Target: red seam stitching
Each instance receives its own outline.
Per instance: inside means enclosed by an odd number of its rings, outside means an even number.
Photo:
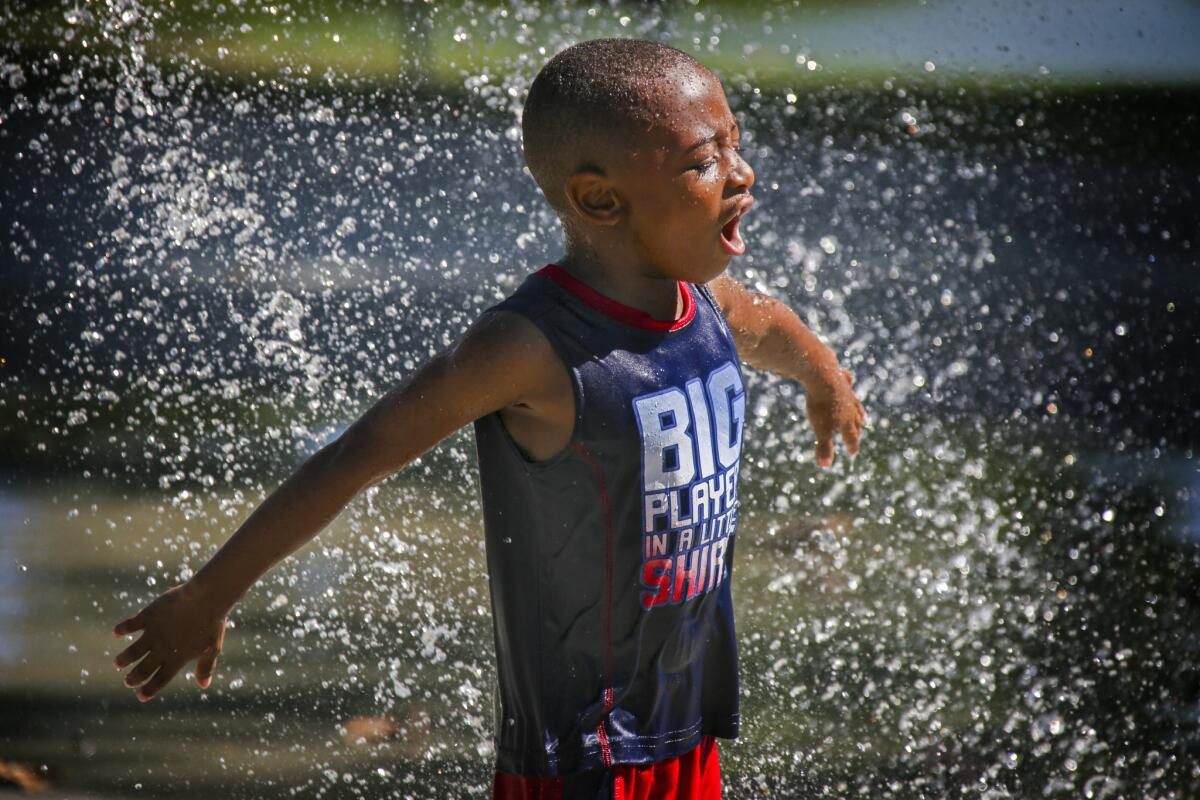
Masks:
[[[597,725],[597,732],[600,742],[601,748],[602,762],[605,767],[610,767],[612,764],[612,756],[610,746],[605,729],[603,720]]]
[[[604,715],[597,727],[597,731],[601,747],[602,758],[605,768],[612,765],[612,756],[610,746],[604,725],[604,721],[614,704],[611,635],[612,585],[613,570],[613,531],[611,505],[602,467],[587,447],[577,442],[572,442],[570,446],[581,455],[595,473],[603,507],[605,527],[605,574],[604,603],[602,619],[602,632],[604,644],[603,662],[605,687],[603,691]]]

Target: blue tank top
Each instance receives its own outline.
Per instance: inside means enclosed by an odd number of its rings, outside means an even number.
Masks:
[[[576,416],[570,445],[548,461],[532,462],[515,445],[497,413],[475,422],[498,671],[495,731],[497,769],[517,775],[559,777],[622,763],[649,763],[687,752],[706,734],[732,739],[738,733],[738,665],[730,585],[738,511],[737,482],[746,400],[733,337],[708,287],[680,283],[686,312],[676,322],[661,322],[601,295],[553,264],[528,277],[515,293],[491,309],[519,313],[541,329],[567,368],[573,383]]]

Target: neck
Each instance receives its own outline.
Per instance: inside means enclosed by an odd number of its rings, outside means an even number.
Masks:
[[[633,262],[617,257],[607,257],[591,248],[569,246],[566,255],[558,261],[558,265],[595,290],[617,302],[645,312],[655,319],[669,321],[677,319],[683,312],[683,301],[679,291],[677,280],[654,274]]]

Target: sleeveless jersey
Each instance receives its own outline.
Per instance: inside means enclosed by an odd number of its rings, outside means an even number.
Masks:
[[[496,413],[475,422],[498,671],[495,729],[498,771],[552,778],[622,764],[646,764],[688,752],[706,735],[734,739],[738,732],[738,665],[730,585],[738,511],[737,484],[746,399],[733,337],[710,291],[703,285],[680,284],[686,312],[676,322],[661,322],[599,294],[557,266],[551,265],[528,277],[513,295],[490,309],[521,313],[546,336],[571,375],[575,400],[574,432],[568,447],[547,461],[532,462],[519,450]]]

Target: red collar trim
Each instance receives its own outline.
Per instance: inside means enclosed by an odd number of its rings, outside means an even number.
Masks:
[[[655,319],[645,312],[618,302],[602,294],[581,281],[556,264],[549,264],[536,273],[549,279],[575,296],[590,307],[618,321],[628,325],[654,331],[674,331],[682,328],[689,324],[695,315],[696,305],[693,292],[690,286],[682,282],[678,283],[684,302],[683,314],[677,320],[667,321]]]

